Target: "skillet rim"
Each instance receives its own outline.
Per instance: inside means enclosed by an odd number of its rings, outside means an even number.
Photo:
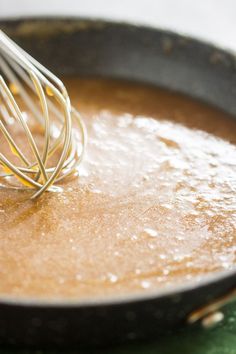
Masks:
[[[84,307],[94,307],[107,305],[109,306],[132,303],[155,300],[162,298],[179,296],[179,295],[212,285],[216,285],[224,280],[235,278],[235,286],[236,284],[236,266],[235,269],[211,273],[205,276],[198,282],[191,282],[176,286],[170,286],[169,288],[146,292],[143,291],[129,295],[107,296],[95,298],[78,300],[74,299],[48,299],[29,297],[31,298],[25,297],[20,298],[14,297],[0,296],[0,305],[10,305],[32,306],[40,308],[47,307],[61,307],[65,308]]]

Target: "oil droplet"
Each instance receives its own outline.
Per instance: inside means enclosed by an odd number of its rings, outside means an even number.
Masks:
[[[223,268],[226,269],[230,269],[232,267],[231,263],[225,262],[223,262],[222,265]]]
[[[131,238],[131,240],[135,240],[134,241],[138,239],[137,235],[132,235]]]
[[[182,261],[185,257],[182,255],[174,255],[173,260],[177,262],[178,262]]]
[[[80,281],[82,278],[81,274],[77,274],[76,276],[76,280]]]
[[[226,269],[229,269],[232,265],[232,263],[230,257],[229,257],[226,255],[220,255],[219,258],[221,262],[222,267]]]
[[[162,254],[161,255],[160,253],[159,258],[163,260],[167,258],[166,255]]]
[[[167,203],[166,203],[162,205],[163,207],[169,210],[173,209],[172,208],[172,205]]]
[[[156,245],[151,243],[148,243],[148,247],[151,249],[155,249],[156,247]]]
[[[117,275],[110,273],[109,272],[108,277],[111,283],[113,283],[117,282],[118,278]]]
[[[145,280],[141,282],[141,284],[142,288],[146,289],[150,287],[150,285],[151,285],[149,281],[148,281]]]
[[[157,237],[158,234],[156,230],[150,228],[146,228],[145,227],[144,232],[150,236],[151,237]]]
[[[183,241],[184,239],[184,237],[182,236],[178,236],[175,238],[179,241]]]
[[[98,194],[102,193],[100,189],[93,188],[92,191],[93,193]]]

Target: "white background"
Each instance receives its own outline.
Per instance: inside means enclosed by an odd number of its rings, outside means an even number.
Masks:
[[[206,40],[211,41],[224,47],[236,50],[236,0],[0,0],[0,17],[7,17],[51,15],[90,16],[98,18],[104,18],[147,24],[154,26],[167,28],[189,34]]]

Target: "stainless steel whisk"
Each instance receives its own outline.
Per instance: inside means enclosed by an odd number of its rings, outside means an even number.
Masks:
[[[18,165],[1,152],[1,142],[0,149],[0,178],[7,182],[3,187],[19,188],[23,189],[30,188],[36,189],[31,198],[39,197],[44,191],[59,189],[54,184],[76,171],[83,158],[86,142],[86,130],[79,114],[71,105],[69,97],[65,87],[62,82],[46,68],[28,54],[0,30],[0,132],[9,145],[12,156],[17,157]],[[43,132],[44,146],[40,151],[27,121],[17,102],[16,97],[20,97],[30,112],[30,118],[39,124]],[[24,133],[32,153],[32,158],[30,162],[18,145],[10,130],[12,122],[19,124]],[[48,159],[58,161],[52,165],[48,166]],[[9,183],[13,180],[21,181],[19,185]],[[79,129],[75,129],[74,123],[77,123]],[[32,97],[36,95],[38,100]]]

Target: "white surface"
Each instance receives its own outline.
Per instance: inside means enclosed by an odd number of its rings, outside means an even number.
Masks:
[[[92,17],[126,21],[166,28],[183,32],[213,42],[222,46],[236,50],[236,0],[134,0],[34,0],[0,0],[0,17],[36,16],[45,15],[53,15],[92,16]]]

